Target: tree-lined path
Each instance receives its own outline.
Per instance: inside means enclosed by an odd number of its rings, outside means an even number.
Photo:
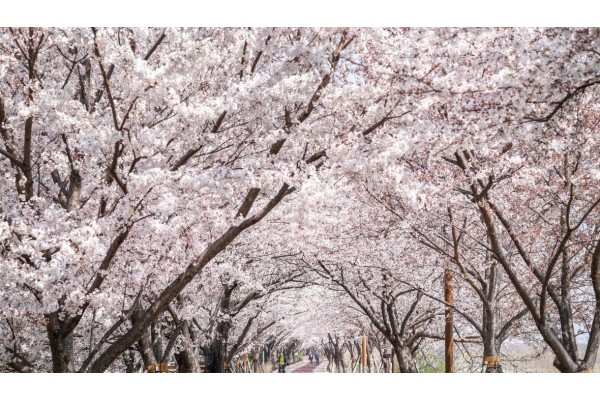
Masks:
[[[311,365],[310,361],[309,361],[303,361],[303,365],[300,366],[289,372],[300,373],[311,373],[315,372],[316,365],[314,361]]]
[[[278,353],[291,355],[311,350],[323,356],[322,366],[293,365],[289,372],[321,372],[327,363],[331,372],[502,372],[517,361],[545,355],[553,372],[590,372],[596,368],[600,341],[600,28],[85,28],[0,28],[0,372],[269,372]]]
[[[309,361],[301,361],[293,364],[286,367],[286,373],[326,373],[327,363],[326,358],[324,363],[322,359],[318,367],[314,361],[313,361],[312,365]],[[273,373],[279,373],[276,369]]]

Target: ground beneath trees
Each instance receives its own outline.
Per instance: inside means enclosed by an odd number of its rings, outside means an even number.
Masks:
[[[325,373],[327,372],[326,368],[327,364],[327,360],[322,360],[317,367],[314,361],[311,365],[309,361],[301,361],[292,365],[286,366],[286,373]],[[277,369],[273,373],[278,373]]]

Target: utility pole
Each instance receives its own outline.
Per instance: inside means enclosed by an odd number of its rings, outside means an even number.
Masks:
[[[366,335],[363,335],[362,342],[362,372],[364,373],[366,372],[367,362],[367,340]]]
[[[445,336],[444,334],[445,342],[445,373],[454,373],[454,362],[453,339],[453,309],[447,305],[445,309]],[[447,304],[453,304],[452,283],[452,274],[449,267],[446,267],[444,277],[444,299]]]

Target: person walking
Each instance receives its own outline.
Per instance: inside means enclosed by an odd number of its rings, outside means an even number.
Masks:
[[[313,355],[311,352],[309,355],[310,364],[312,365],[313,361]]]
[[[318,367],[319,363],[319,355],[317,352],[315,355],[316,364]]]
[[[279,368],[279,373],[285,373],[285,367],[287,364],[287,360],[283,354],[280,351],[278,360]]]

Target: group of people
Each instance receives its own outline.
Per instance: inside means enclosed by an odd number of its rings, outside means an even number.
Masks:
[[[286,373],[285,368],[288,364],[288,361],[284,354],[280,352],[278,357],[277,360],[278,368],[279,366],[278,372],[281,373]],[[313,359],[316,363],[316,365],[319,365],[319,360],[320,360],[318,352],[314,354],[310,352],[309,356],[310,364],[313,364]]]

